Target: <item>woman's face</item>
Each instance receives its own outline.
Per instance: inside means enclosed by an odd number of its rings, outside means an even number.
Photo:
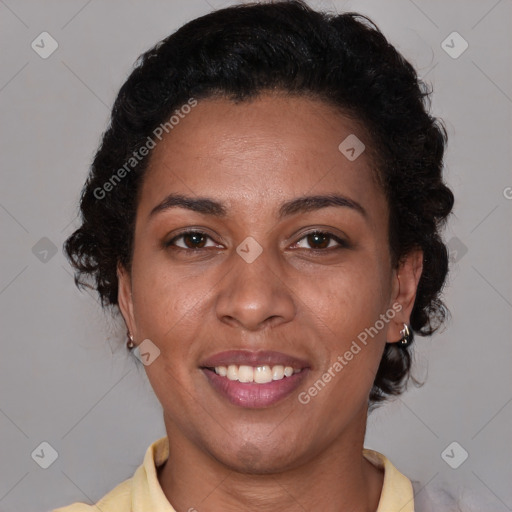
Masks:
[[[364,436],[367,401],[386,341],[396,341],[413,305],[421,258],[411,256],[398,270],[392,269],[388,241],[388,206],[383,192],[376,183],[366,150],[354,159],[363,146],[351,144],[343,154],[338,147],[350,135],[368,144],[360,127],[317,100],[268,95],[237,104],[225,99],[201,100],[154,149],[142,188],[137,212],[131,273],[120,270],[119,305],[137,344],[145,340],[148,378],[164,410],[165,425],[172,441],[192,446],[233,469],[260,472],[290,468],[305,462],[344,439],[346,443]],[[333,201],[306,199],[313,196],[339,197]]]

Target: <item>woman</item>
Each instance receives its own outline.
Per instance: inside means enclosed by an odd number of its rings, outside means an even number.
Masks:
[[[76,503],[58,511],[224,511],[237,510],[406,512],[415,509],[411,482],[383,455],[363,447],[368,410],[406,387],[411,363],[410,348],[414,334],[429,335],[442,323],[445,311],[439,296],[447,273],[447,253],[439,232],[452,208],[454,197],[441,178],[446,135],[443,125],[427,112],[427,91],[408,62],[393,48],[370,20],[354,13],[331,16],[313,11],[300,1],[229,7],[192,21],[145,53],[117,96],[110,125],[94,160],[81,200],[82,225],[65,243],[80,285],[92,278],[104,305],[118,308],[128,328],[128,348],[137,352],[162,407],[167,436],[153,443],[133,477],[120,484],[94,506]]]

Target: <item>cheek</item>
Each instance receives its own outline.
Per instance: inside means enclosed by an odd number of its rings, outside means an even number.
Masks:
[[[352,264],[329,273],[329,278],[324,279],[324,286],[314,286],[304,283],[302,295],[314,321],[320,334],[316,342],[320,345],[318,351],[323,350],[329,355],[317,372],[317,377],[326,383],[327,392],[318,403],[325,401],[339,403],[358,403],[364,400],[372,385],[381,358],[386,336],[386,328],[372,330],[388,306],[387,297],[390,292],[383,266],[378,263],[374,258],[362,256],[353,260]],[[322,388],[321,382],[317,387]]]
[[[389,287],[385,285],[386,280],[380,271],[380,266],[374,261],[362,256],[357,258],[351,263],[334,270],[330,268],[322,278],[308,279],[303,281],[300,292],[303,300],[310,312],[329,328],[341,345],[357,337],[360,332],[374,324],[387,305],[387,298],[390,292]]]
[[[204,339],[204,315],[200,310],[202,301],[212,287],[202,278],[185,275],[182,271],[174,273],[168,263],[152,260],[149,256],[146,260],[134,258],[133,275],[134,313],[140,340],[149,339],[161,350],[158,359],[144,367],[151,385],[163,408],[174,418],[181,418],[183,410],[190,410],[196,408],[190,402],[190,396],[194,391],[196,372],[200,371],[196,368],[198,345],[193,341]],[[183,431],[188,428],[183,424]]]
[[[133,268],[133,291],[134,311],[139,337],[150,338],[162,351],[174,353],[189,350],[196,333],[203,323],[204,319],[200,311],[201,303],[211,290],[213,286],[205,277],[204,272],[199,275],[189,275],[180,270],[173,269],[170,263],[160,256],[145,255],[142,251],[138,255],[134,255]]]

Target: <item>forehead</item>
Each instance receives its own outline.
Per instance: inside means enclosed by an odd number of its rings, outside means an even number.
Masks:
[[[376,181],[369,152],[369,146],[364,127],[320,100],[280,95],[264,95],[252,100],[236,103],[228,99],[215,98],[202,100],[187,114],[182,117],[154,148],[143,185],[139,212],[148,214],[152,207],[170,192],[178,192],[189,195],[213,196],[233,207],[273,207],[278,201],[305,195],[338,192],[368,204],[383,202],[383,195]]]

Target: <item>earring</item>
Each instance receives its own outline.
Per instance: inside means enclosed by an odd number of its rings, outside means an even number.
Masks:
[[[402,337],[401,338],[398,342],[399,346],[403,348],[407,347],[412,343],[413,339],[413,334],[408,325],[404,323],[404,327],[400,332],[400,333]]]
[[[128,330],[127,332],[128,340],[126,344],[128,350],[132,350],[133,349],[135,345],[134,343],[134,339],[132,335]]]

